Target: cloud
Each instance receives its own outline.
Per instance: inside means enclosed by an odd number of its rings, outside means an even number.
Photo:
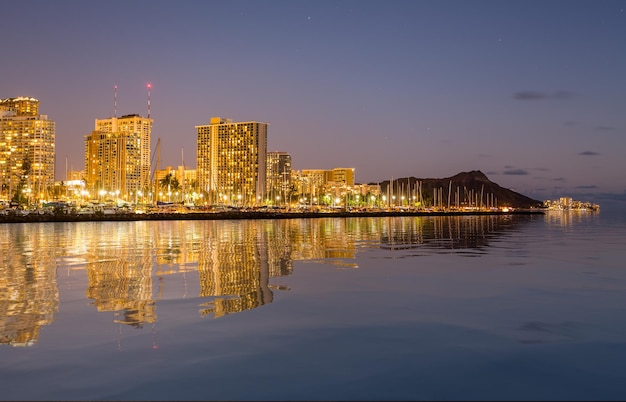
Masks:
[[[596,189],[599,188],[595,185],[581,185],[574,188],[579,189]]]
[[[576,95],[572,92],[564,90],[563,90],[555,92],[552,96],[552,98],[559,99],[569,99],[575,96]]]
[[[610,131],[615,130],[615,127],[609,126],[600,125],[595,127],[595,129],[599,131]]]
[[[541,92],[529,91],[523,91],[519,92],[516,92],[513,96],[514,99],[521,100],[535,100],[546,99],[546,94]]]
[[[557,181],[561,182],[566,181],[566,179],[562,177],[556,177],[558,178],[554,178],[553,181]]]
[[[502,173],[505,175],[527,175],[531,174],[527,171],[523,169],[510,169],[512,170],[507,170]]]
[[[581,152],[577,155],[590,156],[594,156],[599,155],[599,153],[592,151],[585,151]]]
[[[573,97],[575,95],[572,92],[563,90],[552,93],[543,92],[539,91],[531,91],[528,90],[524,91],[519,91],[513,94],[513,98],[517,100],[535,100],[558,99],[568,99]]]

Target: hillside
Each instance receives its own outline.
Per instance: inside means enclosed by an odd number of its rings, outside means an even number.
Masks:
[[[469,172],[462,172],[447,178],[417,178],[413,177],[393,179],[392,187],[389,189],[390,180],[379,183],[382,195],[395,196],[397,201],[403,196],[407,198],[422,198],[424,205],[453,206],[507,206],[517,208],[525,208],[542,207],[542,202],[530,198],[511,190],[504,188],[488,179],[481,171],[471,171]]]

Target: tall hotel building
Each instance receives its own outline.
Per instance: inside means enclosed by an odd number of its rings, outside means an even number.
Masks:
[[[153,119],[134,114],[123,116],[119,118],[95,119],[95,130],[85,137],[85,165],[86,185],[94,198],[99,194],[114,194],[116,198],[129,199],[139,191],[147,193],[150,185],[150,142]]]
[[[55,122],[48,119],[48,116],[39,114],[39,100],[28,97],[0,99],[0,181],[1,186],[0,199],[5,200],[11,200],[16,194],[20,197],[25,197],[31,201],[46,199],[48,190],[54,185],[55,145]]]
[[[280,203],[285,202],[289,192],[291,183],[292,160],[291,155],[285,152],[267,152],[267,158],[266,181],[267,179],[266,194],[270,200]]]
[[[250,205],[264,200],[266,187],[267,123],[255,122],[236,122],[218,117],[213,117],[208,125],[196,126],[197,132],[197,177],[199,188],[208,195],[210,201],[229,204]]]

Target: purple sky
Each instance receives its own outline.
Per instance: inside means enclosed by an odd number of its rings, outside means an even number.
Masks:
[[[147,114],[147,82],[152,84],[153,149],[161,137],[162,165],[180,165],[182,148],[187,166],[196,167],[196,125],[207,124],[212,116],[269,122],[268,150],[291,152],[294,169],[355,167],[357,182],[383,181],[393,177],[448,177],[461,171],[480,170],[498,184],[540,199],[583,193],[626,193],[626,1],[319,1],[52,1],[2,2],[3,60],[0,72],[0,97],[33,96],[41,101],[40,110],[57,123],[57,180],[65,179],[65,161],[76,170],[84,168],[84,137],[94,129],[94,119],[113,116],[114,85],[118,85],[117,114]]]

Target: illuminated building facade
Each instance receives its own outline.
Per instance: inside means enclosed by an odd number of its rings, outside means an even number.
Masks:
[[[325,192],[325,185],[328,180],[329,171],[320,169],[307,169],[309,170],[294,171],[292,177],[292,178],[296,193],[301,198],[306,199],[308,203],[317,203],[319,197]]]
[[[285,152],[267,152],[267,158],[266,181],[267,182],[266,193],[269,200],[286,201],[291,191],[291,172],[292,162],[291,155]]]
[[[31,202],[47,198],[48,192],[54,184],[55,142],[55,122],[50,120],[47,115],[39,114],[39,100],[28,97],[0,99],[0,182],[1,186],[0,199],[6,200],[15,199]]]
[[[253,121],[245,122],[236,122],[218,117],[213,117],[208,125],[196,126],[197,132],[197,178],[200,191],[204,192],[210,202],[245,205],[251,205],[257,203],[265,198],[266,184],[267,123]]]
[[[355,182],[354,175],[355,177],[355,168],[334,168],[330,173],[330,179],[327,181],[333,182],[338,185],[354,186]]]
[[[153,179],[155,184],[155,188],[158,196],[157,200],[164,201],[189,201],[198,202],[201,198],[197,192],[196,169],[189,169],[184,166],[173,167],[167,165],[165,169],[155,169]]]
[[[95,119],[95,129],[91,134],[86,136],[85,149],[85,177],[87,186],[93,197],[108,194],[120,198],[129,199],[139,191],[147,192],[150,184],[150,139],[153,120],[135,114],[123,116],[121,118]]]

